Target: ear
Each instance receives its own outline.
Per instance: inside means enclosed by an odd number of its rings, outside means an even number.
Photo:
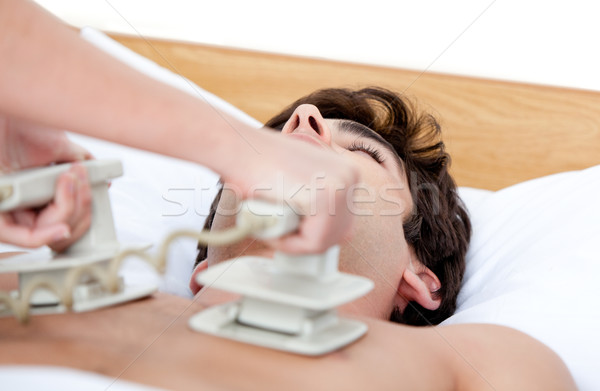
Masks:
[[[438,309],[441,303],[441,299],[436,293],[441,287],[441,283],[435,274],[428,268],[422,266],[422,270],[416,272],[408,268],[405,269],[398,287],[399,301],[397,305],[403,310],[409,302],[414,301],[426,309],[430,310],[434,310]]]
[[[194,270],[191,278],[189,286],[191,290],[194,295],[204,287],[196,282],[196,276],[208,268],[208,263],[206,259],[198,263],[198,264]]]

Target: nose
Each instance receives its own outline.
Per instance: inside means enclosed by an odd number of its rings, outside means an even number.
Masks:
[[[309,104],[303,104],[297,107],[282,129],[282,133],[286,134],[299,133],[305,134],[316,138],[329,146],[331,145],[331,133],[324,119],[316,106]]]

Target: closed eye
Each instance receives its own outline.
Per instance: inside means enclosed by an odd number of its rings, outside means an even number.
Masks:
[[[384,161],[383,154],[371,146],[367,145],[362,142],[353,142],[346,150],[353,151],[358,151],[363,152],[367,154],[375,160],[378,164],[382,164]]]

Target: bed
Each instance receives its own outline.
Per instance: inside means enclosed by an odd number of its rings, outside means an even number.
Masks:
[[[515,327],[546,343],[562,357],[583,390],[600,387],[600,375],[594,372],[600,364],[600,343],[594,334],[600,327],[600,314],[596,300],[600,295],[594,276],[600,272],[600,258],[594,244],[600,233],[600,211],[596,195],[600,189],[600,156],[600,93],[596,92],[427,73],[262,53],[112,34],[113,42],[94,30],[83,30],[84,37],[153,76],[184,89],[257,126],[295,99],[318,88],[379,85],[407,94],[435,113],[441,121],[452,160],[452,170],[473,220],[474,236],[468,258],[468,267],[457,313],[444,323],[488,322]],[[115,182],[111,190],[118,234],[122,240],[159,242],[170,229],[192,226],[198,228],[215,191],[216,175],[187,163],[74,135],[98,157],[117,157],[124,160],[126,176]],[[171,264],[160,284],[164,291],[186,296],[190,263],[176,267]],[[173,250],[176,258],[189,258],[194,243],[186,243]],[[155,278],[133,265],[127,278]],[[131,192],[149,197],[143,209]],[[154,62],[137,58],[114,41]],[[144,213],[145,208],[160,211],[151,217]],[[173,168],[180,174],[174,179]],[[201,206],[190,207],[197,200]]]

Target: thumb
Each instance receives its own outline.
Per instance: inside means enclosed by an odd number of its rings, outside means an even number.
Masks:
[[[69,142],[66,147],[61,150],[56,158],[57,162],[66,162],[86,160],[93,159],[93,155],[83,147],[73,142]]]

